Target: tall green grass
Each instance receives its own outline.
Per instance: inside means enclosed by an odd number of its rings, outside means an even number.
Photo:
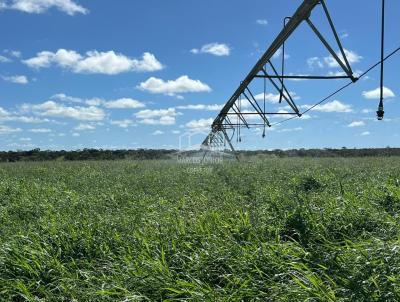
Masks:
[[[200,167],[160,161],[126,162],[22,163],[0,165],[0,301],[331,301],[400,301],[400,158],[370,159],[272,159],[243,163],[230,163]]]

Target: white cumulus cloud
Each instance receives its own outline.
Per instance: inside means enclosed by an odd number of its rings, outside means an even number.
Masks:
[[[294,128],[287,128],[279,130],[278,132],[284,133],[285,132],[292,132],[301,131],[304,129],[301,127],[298,127]]]
[[[354,127],[358,127],[365,126],[365,122],[361,121],[355,121],[351,123],[346,127],[350,127],[350,128]]]
[[[12,62],[12,60],[4,56],[0,55],[0,63],[7,63]]]
[[[268,25],[268,21],[265,19],[257,19],[256,22],[258,25],[263,25],[264,26]]]
[[[215,104],[211,105],[199,104],[195,104],[197,105],[187,105],[179,106],[175,107],[178,109],[185,110],[202,110],[213,111],[217,111],[221,110],[223,106]]]
[[[349,33],[345,30],[342,30],[340,33],[340,38],[344,39],[348,37],[349,37]]]
[[[112,109],[131,109],[144,108],[145,106],[145,104],[139,101],[129,98],[122,98],[117,100],[109,101],[104,103],[104,107]]]
[[[200,53],[211,54],[217,56],[229,56],[231,51],[231,49],[227,44],[221,43],[210,43],[205,45],[204,45],[199,49],[195,48],[190,51],[194,54],[198,54]]]
[[[356,63],[358,63],[363,57],[359,55],[355,52],[350,50],[344,49],[344,52],[348,61],[350,65]],[[338,62],[334,59],[334,57],[330,55],[330,56],[324,58],[324,62],[326,63],[328,67],[334,68],[339,67],[339,66]],[[344,59],[340,52],[338,52],[336,53],[340,60],[344,63]]]
[[[47,101],[37,105],[32,105],[26,104],[22,106],[22,109],[26,111],[31,111],[35,114],[43,116],[55,117],[64,118],[68,118],[85,121],[98,121],[103,120],[105,116],[105,112],[101,109],[97,107],[93,106],[86,107],[78,106],[65,106],[64,104],[60,104],[53,101]]]
[[[279,48],[274,54],[272,58],[275,59],[277,59],[281,57],[283,52],[282,48]],[[285,52],[284,59],[286,60],[290,58],[290,55],[286,53]]]
[[[49,122],[51,121],[47,119],[41,119],[36,117],[30,116],[19,115],[15,112],[11,113],[4,109],[5,108],[0,107],[0,122],[17,122],[31,124],[35,124]]]
[[[154,118],[148,118],[140,120],[139,123],[147,125],[165,125],[163,126],[173,125],[177,122],[176,121],[175,117],[167,116],[162,116],[164,117]]]
[[[363,97],[367,99],[380,99],[380,87],[377,88],[372,90],[362,92]],[[391,98],[395,97],[395,96],[394,92],[390,89],[386,87],[383,87],[383,97],[386,98]]]
[[[0,135],[5,135],[17,132],[21,132],[22,130],[23,129],[17,128],[13,128],[8,126],[2,125],[0,125]]]
[[[269,93],[265,93],[265,101],[272,104],[276,104],[279,103],[280,96],[279,92],[278,94]],[[252,107],[252,106],[247,100],[247,99],[244,100],[242,99],[241,107],[248,108]],[[261,93],[254,96],[254,97],[258,102],[263,101],[264,101],[264,93]],[[290,94],[294,101],[295,100],[299,100],[300,98],[295,92],[291,91],[290,90]],[[287,93],[285,92],[284,91],[284,96],[288,97]],[[286,102],[284,98],[282,98],[282,102]]]
[[[0,117],[6,117],[10,115],[10,113],[5,109],[1,107],[0,108]]]
[[[35,129],[30,129],[29,132],[36,133],[48,133],[52,132],[52,130],[47,128],[33,128]]]
[[[54,65],[64,69],[70,70],[75,73],[92,74],[101,74],[114,75],[126,72],[146,72],[157,71],[163,69],[163,65],[159,62],[153,54],[147,52],[143,54],[141,59],[130,58],[122,54],[117,53],[113,51],[101,52],[95,50],[86,52],[86,54],[82,55],[73,50],[60,49],[55,52],[47,51],[38,52],[36,56],[23,61],[23,63],[32,68],[38,69],[43,68],[48,68]]]
[[[97,128],[93,125],[91,124],[87,124],[81,123],[76,127],[73,129],[77,131],[83,131],[94,130]]]
[[[209,129],[210,128],[213,121],[212,117],[208,119],[206,119],[192,120],[186,124],[186,127],[192,130],[200,131]]]
[[[140,83],[138,87],[140,90],[147,91],[154,94],[159,94],[174,95],[179,93],[202,92],[210,92],[211,88],[207,84],[203,83],[199,80],[190,79],[187,75],[183,75],[175,80],[171,80],[165,81],[161,79],[153,77],[150,78],[144,82]]]
[[[332,55],[329,55],[329,56],[322,58],[315,56],[316,57],[311,57],[307,59],[307,63],[310,69],[318,68],[322,68],[326,67],[331,68],[335,68],[340,67],[340,66],[336,60]],[[345,54],[348,61],[350,65],[352,65],[359,62],[364,58],[355,52],[351,50],[344,49]],[[340,51],[339,50],[336,54],[343,63],[344,65],[344,59]]]
[[[0,2],[0,9],[9,9],[16,10],[28,13],[33,13],[38,14],[43,13],[52,8],[54,8],[69,15],[82,14],[87,14],[89,11],[82,6],[71,0],[8,0],[4,0]]]
[[[18,58],[20,58],[22,54],[21,51],[15,50],[5,50],[3,51],[13,57]]]
[[[121,128],[127,128],[134,125],[134,122],[133,121],[128,119],[123,119],[125,120],[114,120],[110,122],[111,125],[115,125]]]
[[[157,130],[153,132],[153,133],[151,134],[155,136],[164,134],[164,132],[160,130]]]
[[[362,109],[362,111],[361,112],[365,114],[368,114],[374,112],[374,110],[367,108],[366,109]]]
[[[307,59],[307,63],[309,67],[310,68],[312,69],[317,67],[319,68],[323,68],[324,66],[324,65],[320,58],[318,57],[312,57]]]
[[[348,113],[353,111],[352,107],[350,105],[346,104],[343,103],[337,100],[336,100],[323,104],[319,105],[312,109],[315,111],[331,113],[331,112]],[[311,107],[310,105],[306,105],[303,107],[307,109]]]
[[[176,121],[176,116],[180,115],[181,114],[175,110],[177,109],[173,108],[170,108],[166,109],[160,109],[152,110],[148,109],[137,112],[135,115],[139,120],[139,123],[143,124],[152,125],[174,125]]]
[[[136,117],[142,119],[146,118],[150,118],[166,116],[176,116],[180,114],[177,112],[176,112],[175,108],[169,108],[167,109],[163,109],[149,110],[151,109],[142,110],[140,111],[135,114]]]
[[[69,96],[63,93],[59,93],[50,97],[51,100],[57,100],[65,102],[80,103],[81,103],[84,101],[80,98]]]
[[[69,96],[64,93],[59,93],[50,97],[50,100],[55,100],[64,102],[77,103],[82,103],[91,106],[103,106],[109,109],[132,109],[143,108],[147,106],[140,101],[129,98],[122,98],[114,100],[110,100],[108,101],[101,98],[97,98],[97,97],[85,99],[86,98],[75,97]]]
[[[27,77],[23,75],[16,75],[14,76],[4,76],[2,77],[4,81],[10,82],[16,84],[22,84],[22,85],[30,83]]]

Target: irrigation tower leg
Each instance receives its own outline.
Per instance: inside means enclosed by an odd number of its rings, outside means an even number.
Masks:
[[[226,130],[221,131],[223,132],[225,139],[228,143],[237,161],[240,162],[240,161],[239,157],[234,148],[226,132],[224,131]]]

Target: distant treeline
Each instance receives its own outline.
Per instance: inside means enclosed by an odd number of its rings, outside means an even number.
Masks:
[[[99,160],[121,160],[125,159],[136,160],[144,160],[171,159],[176,157],[179,151],[177,150],[155,149],[116,150],[87,149],[72,151],[55,151],[35,149],[28,151],[6,151],[0,152],[0,162],[37,161],[56,161]],[[274,150],[270,151],[266,150],[244,151],[243,150],[237,151],[240,157],[375,157],[400,156],[400,148],[388,148],[360,149],[349,149],[345,148],[339,149],[304,149],[282,150]],[[191,152],[186,152],[189,157]]]
[[[267,155],[279,157],[381,157],[396,156],[400,156],[400,148],[392,148],[388,147],[386,148],[379,148],[349,149],[345,148],[337,149],[331,149],[327,148],[323,149],[304,149],[282,150],[271,150],[273,151],[262,150],[239,152],[245,156],[250,156]]]
[[[36,161],[69,161],[92,160],[121,160],[126,159],[141,160],[164,159],[168,159],[172,153],[176,153],[176,150],[154,149],[121,150],[84,149],[83,150],[67,151],[64,150],[58,151],[34,149],[29,151],[16,151],[0,152],[0,162]]]

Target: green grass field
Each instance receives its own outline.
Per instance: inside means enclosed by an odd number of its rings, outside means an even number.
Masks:
[[[0,165],[0,301],[331,301],[400,301],[400,157],[376,159],[269,159],[245,163],[229,163],[201,167],[159,161],[17,163]]]

